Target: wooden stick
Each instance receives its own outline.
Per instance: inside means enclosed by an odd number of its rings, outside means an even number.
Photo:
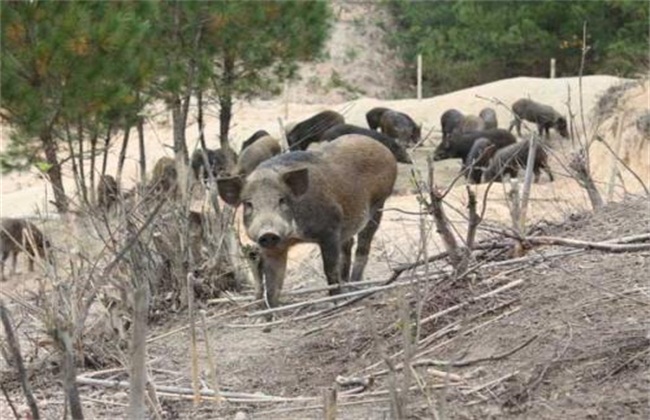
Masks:
[[[518,370],[513,372],[486,383],[470,389],[469,390],[461,391],[462,394],[466,396],[487,388],[504,381],[520,373]]]
[[[619,244],[608,242],[593,242],[546,236],[540,236],[536,237],[526,237],[525,240],[531,244],[552,245],[558,245],[577,248],[602,250],[615,253],[622,252],[633,252],[650,250],[650,243],[634,244]]]
[[[232,399],[246,399],[252,402],[286,402],[309,401],[316,401],[317,397],[284,397],[272,396],[259,393],[253,393],[255,394],[224,391],[216,391],[209,389],[202,389],[200,392],[202,396],[213,397],[219,395],[229,401]],[[90,378],[80,375],[76,377],[76,382],[81,385],[86,385],[110,388],[130,389],[130,382],[117,380],[109,381]],[[194,393],[193,389],[180,387],[157,385],[155,388],[158,393],[166,393],[184,395],[192,397]]]
[[[497,361],[506,358],[527,346],[539,337],[538,335],[534,335],[523,343],[504,353],[486,357],[456,361],[445,361],[429,359],[423,359],[417,360],[411,364],[413,367],[426,366],[437,366],[460,367],[465,367],[474,364],[490,361]]]
[[[315,405],[295,407],[291,407],[271,410],[261,411],[255,413],[256,417],[273,414],[279,414],[292,412],[299,411],[307,411],[320,409],[324,406],[320,405]],[[366,404],[372,404],[382,402],[386,402],[391,401],[387,398],[375,398],[373,399],[367,399],[356,401],[350,401],[338,404],[338,406],[350,406]]]
[[[324,408],[323,417],[324,420],[336,420],[337,414],[337,395],[336,388],[332,387],[324,388],[322,394],[323,396],[323,410]]]
[[[379,286],[357,291],[316,299],[305,302],[300,302],[284,306],[258,311],[246,315],[249,317],[254,317],[263,316],[274,313],[290,310],[308,305],[310,305],[344,299],[351,297],[367,294],[390,289],[395,287],[395,285],[387,285],[383,286]]]
[[[191,272],[187,274],[186,287],[188,310],[190,333],[190,349],[191,371],[192,387],[194,391],[194,404],[197,405],[201,402],[201,398],[199,380],[198,354],[197,350],[196,329],[196,324],[194,314],[194,283],[195,279],[193,273]],[[210,357],[209,353],[206,357]]]

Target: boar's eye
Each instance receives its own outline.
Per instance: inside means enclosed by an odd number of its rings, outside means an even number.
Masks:
[[[279,204],[281,205],[285,205],[286,203],[286,198],[284,197],[280,197],[279,200]]]
[[[253,205],[251,201],[244,201],[243,203],[245,211],[249,211],[253,209]]]

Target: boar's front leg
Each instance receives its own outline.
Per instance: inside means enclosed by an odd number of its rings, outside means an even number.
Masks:
[[[281,251],[272,253],[263,253],[262,258],[262,267],[263,275],[261,279],[261,284],[258,285],[257,297],[263,299],[266,306],[270,308],[278,307],[279,302],[280,292],[281,292],[286,271],[287,259],[287,249]]]
[[[324,270],[327,280],[329,286],[336,285],[340,286],[341,280],[341,270],[340,266],[341,262],[342,246],[339,234],[330,234],[319,242],[321,253]],[[334,295],[340,293],[340,287],[329,290],[329,294]]]

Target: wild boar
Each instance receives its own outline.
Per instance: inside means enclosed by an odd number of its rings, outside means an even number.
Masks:
[[[396,138],[403,147],[407,147],[412,146],[419,142],[421,138],[421,127],[416,124],[411,117],[404,113],[391,110],[387,110],[382,115],[380,121],[380,128],[382,133],[390,137]]]
[[[443,140],[446,140],[451,134],[459,131],[463,121],[464,115],[459,111],[455,109],[447,109],[442,115],[440,119],[443,135]]]
[[[381,118],[384,112],[391,110],[384,107],[375,107],[366,113],[366,118],[368,125],[371,130],[377,130],[379,127]]]
[[[2,255],[1,274],[0,279],[4,282],[4,267],[7,259],[11,254],[12,258],[12,268],[11,273],[13,276],[16,272],[17,255],[24,250],[28,256],[29,272],[34,272],[34,259],[37,255],[41,258],[45,258],[48,251],[51,247],[50,242],[36,226],[32,223],[23,219],[11,218],[3,218],[1,223],[0,238],[0,252]]]
[[[108,211],[116,204],[119,198],[119,187],[114,177],[110,175],[102,175],[99,180],[97,187],[97,204],[100,209]]]
[[[358,134],[373,138],[381,143],[390,149],[398,163],[412,164],[413,163],[405,148],[394,139],[376,131],[349,124],[339,124],[327,130],[322,136],[322,141],[331,141],[344,135],[351,134]]]
[[[496,113],[494,109],[489,107],[486,107],[480,111],[479,116],[484,122],[485,129],[489,129],[498,128],[498,122]]]
[[[507,130],[499,129],[491,129],[483,131],[467,133],[462,134],[458,133],[453,134],[447,139],[441,142],[434,151],[433,160],[438,161],[447,159],[460,158],[465,163],[475,141],[482,137],[489,139],[494,146],[498,149],[516,142],[516,138]]]
[[[518,135],[521,136],[521,120],[533,122],[537,125],[539,135],[545,132],[547,140],[549,137],[549,129],[554,128],[563,138],[568,138],[567,120],[563,116],[550,106],[538,103],[530,99],[522,98],[513,103],[512,109],[516,117],[511,123],[509,130],[512,131],[512,128],[516,126]]]
[[[247,178],[237,177],[218,179],[219,194],[225,202],[233,206],[243,204],[245,229],[249,238],[259,246],[262,259],[263,280],[258,291],[258,298],[264,298],[268,306],[277,307],[285,275],[288,250],[292,245],[305,242],[317,243],[320,248],[326,278],[329,285],[339,285],[346,280],[357,281],[362,278],[373,238],[380,224],[384,202],[392,192],[397,174],[397,163],[391,152],[377,141],[360,135],[346,135],[326,144],[318,151],[302,151],[280,154],[262,163]],[[357,247],[351,274],[351,251],[356,235]],[[329,293],[337,294],[341,288],[336,288]]]
[[[339,113],[332,111],[323,111],[295,125],[287,135],[287,142],[291,151],[302,150],[307,150],[310,144],[321,141],[321,135],[330,128],[336,125],[345,123],[344,117]]]
[[[202,149],[196,149],[192,154],[190,163],[195,180],[209,180],[209,173],[210,171],[215,179],[221,172],[228,171],[230,160],[235,161],[238,159],[234,152],[230,151],[230,153],[225,152],[221,149],[206,149],[205,151],[210,169],[206,169],[205,162]]]
[[[483,172],[487,166],[491,158],[497,150],[496,146],[488,138],[482,137],[475,140],[469,153],[463,163],[463,170],[467,170],[466,176],[469,182],[472,183],[477,184],[481,182]]]
[[[235,172],[240,175],[247,176],[262,162],[276,155],[281,153],[281,147],[279,141],[270,136],[265,136],[260,138],[251,145],[243,150],[238,159]]]
[[[530,144],[529,140],[525,140],[502,148],[495,152],[488,167],[484,173],[484,178],[485,182],[501,182],[503,174],[507,174],[512,177],[516,177],[520,168],[526,168]],[[535,183],[539,181],[541,173],[540,169],[543,169],[548,175],[551,182],[555,179],[550,170],[547,153],[540,144],[536,151],[533,169]]]
[[[467,115],[463,117],[463,120],[460,127],[460,132],[463,133],[482,131],[486,128],[485,125],[485,121],[481,118],[477,116],[473,115]]]
[[[258,130],[246,140],[243,143],[240,152],[240,154],[248,147],[261,138],[266,136],[270,136],[270,135],[267,131],[263,130]]]

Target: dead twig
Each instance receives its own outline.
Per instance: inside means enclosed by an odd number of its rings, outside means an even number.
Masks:
[[[411,364],[413,367],[426,366],[434,366],[457,367],[464,367],[479,363],[495,361],[501,360],[508,357],[526,347],[540,336],[536,334],[523,343],[508,351],[500,354],[486,357],[465,360],[457,361],[445,361],[429,359],[425,359],[417,360]]]
[[[4,384],[0,383],[0,388],[12,412],[17,420],[21,420],[21,417],[17,411],[11,399],[4,386]]]
[[[10,320],[8,311],[3,301],[0,299],[0,319],[3,325],[5,332],[6,339],[10,352],[18,371],[19,380],[33,419],[36,420],[40,419],[39,410],[29,384],[21,353],[18,340],[17,340]]]
[[[622,252],[633,252],[650,250],[650,243],[632,244],[619,244],[608,242],[595,242],[576,240],[557,237],[543,236],[537,236],[535,237],[526,237],[525,241],[534,245],[558,245],[576,248],[601,250],[615,253]]]
[[[493,386],[499,383],[501,383],[519,374],[518,370],[511,373],[502,376],[498,378],[478,386],[468,389],[470,390],[460,391],[463,395],[467,396],[477,392]]]

